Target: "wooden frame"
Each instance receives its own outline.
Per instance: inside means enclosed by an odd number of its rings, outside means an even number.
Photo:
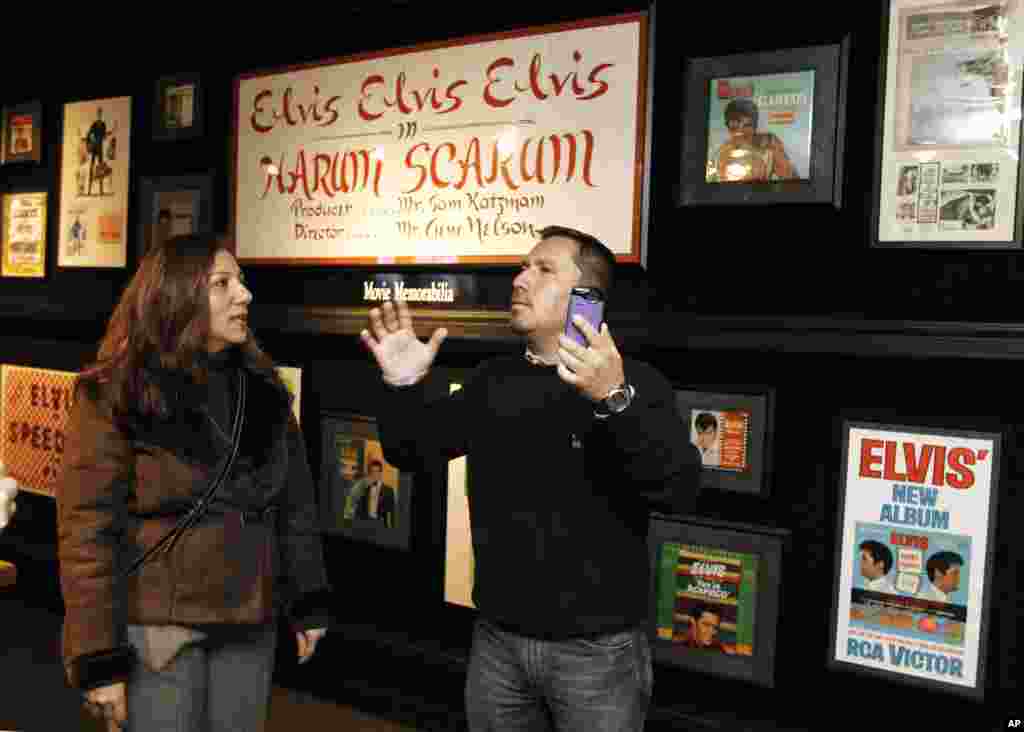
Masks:
[[[783,554],[790,534],[785,530],[699,518],[653,513],[650,520],[649,545],[651,576],[649,633],[654,661],[662,664],[750,682],[773,688]],[[700,635],[694,622],[705,619],[718,630],[714,638]]]
[[[42,279],[46,277],[48,238],[48,226],[49,196],[46,191],[26,191],[0,194],[0,277]]]
[[[842,203],[844,136],[849,39],[826,45],[689,60],[684,83],[682,163],[676,203],[681,206],[719,204],[830,203],[838,209]],[[727,129],[727,119],[743,113],[751,130],[750,137],[733,136]],[[736,112],[725,100],[735,100]]]
[[[203,135],[205,111],[204,90],[198,73],[183,73],[161,77],[156,81],[152,113],[152,138],[157,141],[177,141],[195,138]]]
[[[177,234],[198,233],[210,233],[213,229],[213,172],[205,174],[155,177],[142,177],[139,182],[139,208],[137,220],[136,255],[140,260],[156,240]]]
[[[24,163],[29,162],[38,164],[41,160],[42,150],[42,102],[37,100],[3,107],[0,117],[0,164]]]

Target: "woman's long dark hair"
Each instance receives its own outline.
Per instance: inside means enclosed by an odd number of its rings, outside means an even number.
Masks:
[[[231,249],[229,239],[211,234],[193,234],[173,237],[158,245],[145,255],[114,310],[100,344],[96,362],[83,372],[81,379],[103,383],[116,415],[168,416],[170,405],[153,373],[157,370],[187,376],[195,384],[205,383],[207,378],[206,355],[210,320],[208,278],[218,252]],[[263,352],[251,335],[239,349],[247,367],[285,390],[271,358]]]

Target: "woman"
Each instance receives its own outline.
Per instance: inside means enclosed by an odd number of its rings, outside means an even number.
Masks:
[[[105,718],[112,729],[153,730],[260,730],[265,719],[278,619],[283,612],[296,630],[300,662],[310,657],[327,624],[329,594],[316,522],[315,499],[303,441],[290,406],[290,397],[270,359],[251,338],[247,318],[252,296],[226,243],[213,236],[193,235],[168,239],[145,256],[112,315],[95,364],[79,377],[66,447],[65,468],[57,486],[59,561],[65,607],[64,657],[70,683],[85,692],[87,708]],[[237,455],[203,516],[173,542],[162,542],[209,488],[237,442]],[[165,548],[134,569],[131,565],[157,544]],[[240,437],[232,439],[237,412],[242,416]]]

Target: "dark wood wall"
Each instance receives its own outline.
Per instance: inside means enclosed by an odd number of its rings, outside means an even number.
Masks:
[[[823,729],[858,712],[894,725],[938,724],[965,714],[1002,729],[1019,677],[1022,543],[1013,533],[1021,485],[1018,388],[1024,326],[1017,289],[1021,278],[1019,252],[987,253],[876,250],[869,247],[882,10],[877,0],[816,6],[739,2],[729,6],[658,1],[656,13],[653,140],[648,268],[626,267],[610,322],[623,351],[656,365],[679,387],[706,384],[761,384],[775,389],[775,436],[770,495],[705,494],[697,507],[703,515],[788,529],[793,536],[784,562],[775,690],[659,666],[655,685],[659,714],[696,729]],[[996,544],[986,701],[982,705],[918,687],[825,670],[834,581],[842,418],[1001,430],[1007,436]],[[139,30],[100,50],[83,50],[70,23],[53,38],[54,63],[6,75],[0,86],[0,104],[43,99],[47,146],[41,166],[0,168],[0,191],[46,189],[56,213],[61,105],[67,101],[128,94],[133,97],[132,178],[214,171],[214,225],[227,229],[232,78],[240,72],[416,43],[643,8],[644,2],[534,2],[463,7],[403,1],[255,18]],[[843,206],[676,207],[685,59],[833,42],[849,35],[851,46]],[[327,542],[339,627],[313,663],[299,669],[282,662],[279,678],[322,694],[379,703],[384,688],[446,720],[457,716],[461,667],[473,614],[442,602],[444,471],[435,474],[418,476],[411,552],[384,550],[335,537]],[[372,410],[376,381],[355,335],[364,315],[336,308],[331,293],[344,272],[328,268],[263,268],[248,272],[257,301],[253,326],[273,356],[304,368],[303,423],[314,471],[319,474],[319,414],[327,409]],[[52,219],[48,275],[44,282],[0,281],[0,362],[76,371],[90,355],[131,268],[114,271],[56,271]],[[19,590],[59,607],[53,555],[53,508],[50,500],[26,495],[16,521],[0,539],[0,551],[23,564]],[[193,69],[201,72],[207,95],[206,135],[194,142],[151,143],[149,109],[157,76]],[[516,345],[501,320],[479,321],[465,313],[444,321],[425,317],[423,335],[442,321],[453,331],[438,362],[455,373]],[[491,301],[500,303],[509,289],[511,269],[472,269]],[[24,62],[14,51],[4,51],[2,70]]]

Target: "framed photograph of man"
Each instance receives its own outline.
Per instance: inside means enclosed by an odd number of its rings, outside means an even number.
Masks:
[[[203,90],[198,73],[184,73],[161,77],[157,80],[152,114],[153,122],[153,139],[159,141],[170,141],[194,138],[203,135],[204,113]]]
[[[882,3],[883,32],[879,108],[875,142],[876,152],[871,245],[878,248],[971,249],[1020,249],[1022,245],[1022,203],[1019,191],[1022,99],[1018,58],[1024,48],[1024,11],[1018,3],[976,3],[963,0],[887,0]]]
[[[767,497],[769,492],[774,391],[768,387],[712,386],[701,385],[675,391],[680,416],[689,427],[690,441],[700,451],[702,463],[701,488],[753,494]]]
[[[688,60],[685,82],[682,175],[678,191],[678,205],[782,203],[830,203],[839,208],[841,199],[846,76],[848,40],[819,46]]]
[[[768,687],[774,686],[774,666],[783,552],[789,533],[785,530],[654,513],[650,519],[649,548],[651,567],[650,635],[654,662],[748,681]]]
[[[326,532],[341,535],[379,545],[408,550],[410,537],[411,501],[413,482],[411,474],[402,472],[385,462],[375,419],[355,414],[339,414],[322,416],[322,466],[320,484],[320,502],[323,527]]]
[[[41,160],[42,140],[42,103],[38,101],[31,101],[15,105],[4,106],[0,115],[0,164],[22,163],[29,162],[38,164]]]
[[[209,233],[212,229],[212,211],[213,173],[196,175],[146,177],[140,178],[139,193],[139,209],[137,239],[137,255],[140,259],[155,244],[177,235],[197,233]]]

